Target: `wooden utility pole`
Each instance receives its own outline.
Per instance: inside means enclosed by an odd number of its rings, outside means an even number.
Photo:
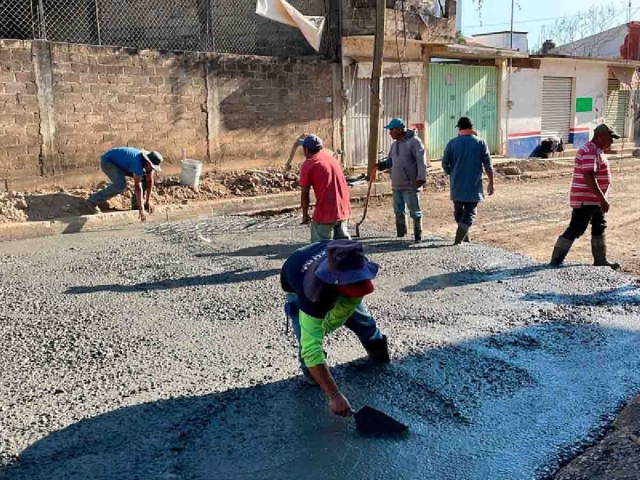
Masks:
[[[374,54],[371,83],[370,120],[368,154],[368,175],[371,179],[378,157],[380,130],[380,115],[383,86],[382,72],[385,31],[386,0],[376,0],[376,24]]]

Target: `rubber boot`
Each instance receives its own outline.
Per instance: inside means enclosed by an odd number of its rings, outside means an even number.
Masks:
[[[459,224],[459,225],[456,232],[454,243],[454,245],[460,245],[464,239],[468,234],[468,232],[469,228],[461,224]]]
[[[388,348],[388,344],[387,337],[383,335],[381,339],[370,341],[365,347],[369,357],[377,364],[381,364],[390,363],[390,358]]]
[[[420,243],[422,240],[422,218],[415,218],[413,219],[414,223],[414,239],[415,243]]]
[[[606,237],[603,235],[601,236],[592,236],[591,242],[593,258],[594,258],[594,266],[607,266],[617,271],[620,267],[620,264],[616,262],[609,262],[607,258]]]
[[[550,265],[556,267],[561,266],[568,253],[572,246],[573,240],[568,239],[564,237],[559,236],[553,250]]]
[[[406,236],[407,232],[407,226],[405,221],[402,221],[396,220],[396,226],[397,236],[398,238],[402,238]]]

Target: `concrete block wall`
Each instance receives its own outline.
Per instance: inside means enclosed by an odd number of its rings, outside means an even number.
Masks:
[[[126,145],[160,150],[168,161],[168,171],[176,171],[184,149],[186,156],[215,163],[220,168],[231,169],[282,163],[287,159],[293,140],[303,132],[314,132],[324,138],[327,146],[332,147],[333,129],[333,69],[329,61],[179,52],[165,52],[44,42],[0,41],[0,189],[31,188],[56,182],[61,177],[95,175],[96,179],[103,179],[99,169],[99,156],[110,147]]]
[[[32,175],[37,175],[41,173],[39,160],[40,150],[39,126],[40,122],[38,102],[36,95],[36,89],[34,69],[31,56],[31,41],[0,40],[0,177],[12,177],[23,174]]]

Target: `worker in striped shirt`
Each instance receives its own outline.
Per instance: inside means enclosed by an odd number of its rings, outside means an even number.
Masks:
[[[609,163],[604,152],[610,148],[614,139],[621,138],[615,131],[605,124],[600,124],[594,130],[593,139],[580,148],[575,157],[574,173],[570,193],[570,204],[573,210],[571,220],[568,228],[557,240],[552,255],[551,266],[560,266],[563,262],[575,240],[584,234],[590,222],[592,226],[592,236],[591,243],[595,266],[608,266],[617,270],[621,265],[608,261],[605,237],[606,223],[606,214],[610,208],[610,204],[607,198],[607,194],[611,183],[611,173]]]

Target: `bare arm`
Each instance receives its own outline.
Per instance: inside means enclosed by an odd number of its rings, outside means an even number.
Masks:
[[[135,175],[133,176],[134,182],[134,192],[138,207],[139,210],[140,220],[144,222],[146,220],[146,216],[144,210],[142,186],[141,182],[142,180],[140,176]]]
[[[310,222],[309,212],[310,202],[310,187],[303,186],[301,192],[301,205],[303,217],[303,224]]]
[[[602,210],[604,213],[608,212],[610,206],[608,201],[605,196],[596,180],[595,176],[595,172],[591,171],[584,171],[583,173],[585,181],[593,194],[595,194],[600,202]]]
[[[340,391],[328,368],[325,363],[309,368],[309,371],[320,387],[329,399],[329,407],[336,415],[343,416],[347,416],[351,415],[351,407],[348,401]]]
[[[146,182],[146,190],[145,207],[150,214],[153,213],[153,207],[150,202],[151,195],[154,185],[155,173],[156,172],[152,171],[145,176]]]

